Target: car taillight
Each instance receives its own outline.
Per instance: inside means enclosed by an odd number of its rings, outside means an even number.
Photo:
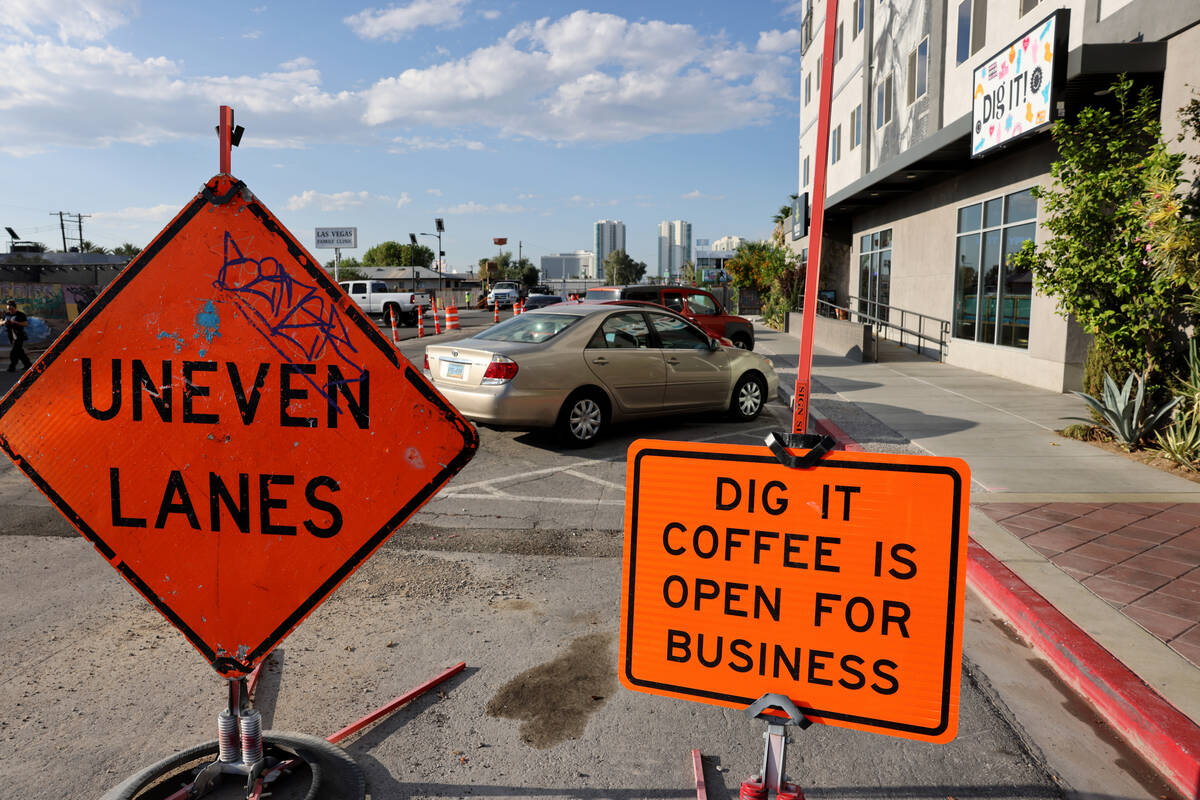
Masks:
[[[427,378],[432,376],[432,374],[428,356],[429,355],[425,354],[424,359],[423,368],[423,372]]]
[[[516,362],[505,356],[495,354],[488,366],[480,383],[485,384],[502,384],[511,381],[516,375],[518,371],[518,366]]]

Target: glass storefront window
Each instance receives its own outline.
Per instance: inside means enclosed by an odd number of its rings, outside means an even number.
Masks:
[[[955,288],[952,330],[954,336],[981,342],[1023,348],[1028,348],[1032,291],[1032,277],[1028,271],[1015,271],[1009,261],[1025,242],[1034,239],[1036,232],[1036,200],[1027,189],[958,209],[955,275]]]
[[[861,237],[859,296],[859,312],[885,321],[889,318],[892,229],[886,229]]]

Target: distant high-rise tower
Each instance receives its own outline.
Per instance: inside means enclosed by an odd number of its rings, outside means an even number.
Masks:
[[[684,263],[690,262],[694,264],[692,249],[692,227],[689,222],[681,220],[661,222],[659,228],[659,251],[657,277],[664,281],[679,278]]]
[[[615,250],[626,250],[625,224],[621,221],[607,220],[602,220],[595,223],[594,251],[595,255],[595,268],[598,276],[604,278],[604,262],[607,256]]]

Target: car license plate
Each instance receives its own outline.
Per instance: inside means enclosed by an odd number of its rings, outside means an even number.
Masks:
[[[446,377],[453,378],[464,378],[466,364],[455,362],[446,362]]]

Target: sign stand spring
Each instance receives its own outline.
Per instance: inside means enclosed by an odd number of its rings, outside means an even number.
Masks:
[[[740,800],[767,800],[770,792],[775,792],[776,800],[804,800],[804,794],[799,784],[788,782],[785,767],[787,745],[790,740],[787,731],[787,726],[795,726],[802,730],[813,724],[785,695],[768,693],[746,709],[747,713],[768,724],[768,730],[763,734],[765,745],[761,772],[742,782],[739,794]]]

